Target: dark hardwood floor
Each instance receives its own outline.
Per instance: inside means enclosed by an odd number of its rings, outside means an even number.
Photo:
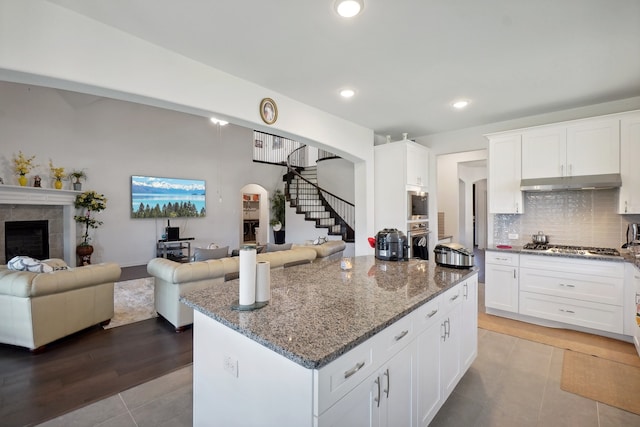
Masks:
[[[42,354],[33,355],[26,349],[0,344],[0,426],[29,426],[45,421],[153,379],[192,363],[192,328],[180,333],[174,332],[173,326],[160,317],[105,330],[96,326],[49,344]]]

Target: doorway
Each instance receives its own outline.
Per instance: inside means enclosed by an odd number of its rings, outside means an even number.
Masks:
[[[247,184],[240,191],[241,206],[240,211],[241,218],[240,223],[240,234],[239,241],[241,246],[244,244],[263,244],[268,242],[269,206],[268,191],[258,184]]]

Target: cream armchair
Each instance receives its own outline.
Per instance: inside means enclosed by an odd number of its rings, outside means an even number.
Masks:
[[[8,270],[6,266],[0,266],[0,342],[28,348],[35,352],[39,351],[46,344],[91,326],[102,323],[108,323],[114,314],[114,282],[120,278],[121,268],[115,263],[87,265],[86,266],[44,273]]]

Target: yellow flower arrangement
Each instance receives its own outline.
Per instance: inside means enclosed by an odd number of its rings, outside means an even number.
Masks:
[[[32,163],[35,158],[35,155],[28,158],[25,157],[23,153],[19,150],[19,155],[13,158],[14,166],[14,171],[19,175],[23,176],[30,172],[36,165]]]
[[[61,167],[55,168],[51,160],[49,162],[50,170],[52,175],[57,181],[61,181],[62,179],[66,177],[66,175],[64,171],[64,167]]]

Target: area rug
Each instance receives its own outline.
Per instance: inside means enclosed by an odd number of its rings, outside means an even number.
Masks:
[[[640,359],[633,344],[605,337],[564,329],[546,327],[527,323],[479,312],[478,317],[478,326],[483,329],[489,330],[556,347],[594,356],[635,367],[640,368]]]
[[[154,306],[154,277],[144,278],[114,283],[114,316],[109,324],[104,326],[104,330],[152,318],[157,316]]]
[[[561,383],[561,389],[576,394],[640,415],[640,368],[574,351],[566,350],[564,356]]]

